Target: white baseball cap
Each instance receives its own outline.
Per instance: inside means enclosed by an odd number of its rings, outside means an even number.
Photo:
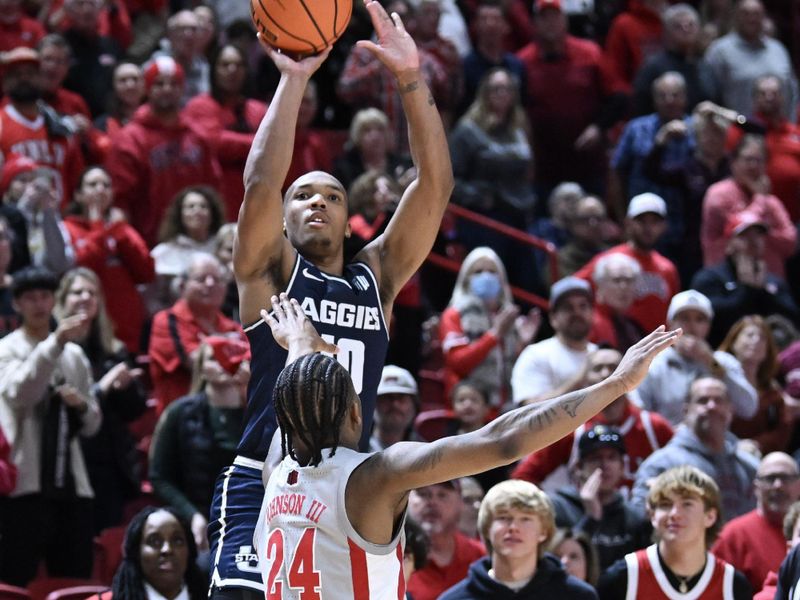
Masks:
[[[677,294],[672,298],[667,311],[667,320],[672,321],[678,313],[684,310],[691,309],[696,310],[706,315],[709,319],[713,319],[714,313],[711,302],[705,295],[695,290],[690,289]]]
[[[667,214],[667,209],[665,201],[659,196],[653,193],[646,192],[638,195],[632,198],[628,206],[627,213],[627,218],[635,218],[646,213],[655,213],[665,218]]]
[[[398,366],[392,365],[386,365],[383,369],[381,378],[377,390],[377,395],[390,394],[401,394],[418,395],[418,387],[414,378],[410,372]]]

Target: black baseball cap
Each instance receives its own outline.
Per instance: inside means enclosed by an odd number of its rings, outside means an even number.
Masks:
[[[626,451],[623,437],[619,430],[611,426],[600,424],[596,424],[590,429],[584,432],[579,439],[578,446],[579,459],[582,460],[592,453],[601,448],[608,447],[615,449],[621,454],[625,455]]]

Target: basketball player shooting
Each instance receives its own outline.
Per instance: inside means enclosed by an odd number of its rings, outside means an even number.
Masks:
[[[286,351],[276,343],[269,329],[258,317],[266,299],[282,291],[297,299],[326,342],[340,348],[337,357],[349,373],[365,413],[361,448],[367,446],[376,394],[389,338],[384,316],[390,314],[396,294],[424,261],[433,243],[454,183],[442,121],[420,71],[417,47],[396,14],[389,16],[377,1],[365,1],[377,36],[376,41],[357,42],[375,55],[396,78],[409,125],[410,148],[418,176],[406,190],[384,233],[361,251],[350,264],[344,264],[343,243],[349,232],[346,190],[334,176],[317,171],[302,175],[281,197],[281,187],[289,169],[299,108],[306,84],[330,52],[295,60],[264,43],[281,76],[275,96],[256,134],[244,171],[245,197],[239,214],[233,264],[240,297],[240,313],[251,345],[252,361],[244,430],[234,463],[217,479],[210,521],[212,598],[234,600],[263,598],[263,587],[252,545],[253,533],[264,491],[260,473],[277,425],[271,398],[274,384],[286,360]]]
[[[444,438],[432,443],[401,442],[377,453],[362,453],[357,450],[364,422],[362,407],[349,376],[336,360],[317,352],[330,349],[310,324],[298,302],[284,295],[272,299],[273,314],[264,316],[278,342],[288,348],[287,366],[278,376],[273,397],[282,437],[283,459],[269,477],[255,538],[267,598],[317,600],[332,598],[398,599],[404,596],[402,529],[410,490],[506,465],[563,437],[617,398],[634,389],[644,379],[653,358],[680,338],[681,330],[665,331],[663,326],[632,346],[609,378],[594,386],[506,413],[475,432]]]

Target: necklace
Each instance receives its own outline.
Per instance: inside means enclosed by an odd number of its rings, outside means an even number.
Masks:
[[[679,583],[679,593],[686,594],[689,590],[688,586],[688,582],[692,577],[682,577],[675,574],[676,579],[678,579]]]

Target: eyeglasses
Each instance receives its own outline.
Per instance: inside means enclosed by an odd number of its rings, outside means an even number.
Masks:
[[[762,484],[771,486],[778,482],[784,485],[790,483],[797,481],[800,477],[798,474],[780,473],[775,473],[773,474],[762,475],[756,477],[756,481]]]

